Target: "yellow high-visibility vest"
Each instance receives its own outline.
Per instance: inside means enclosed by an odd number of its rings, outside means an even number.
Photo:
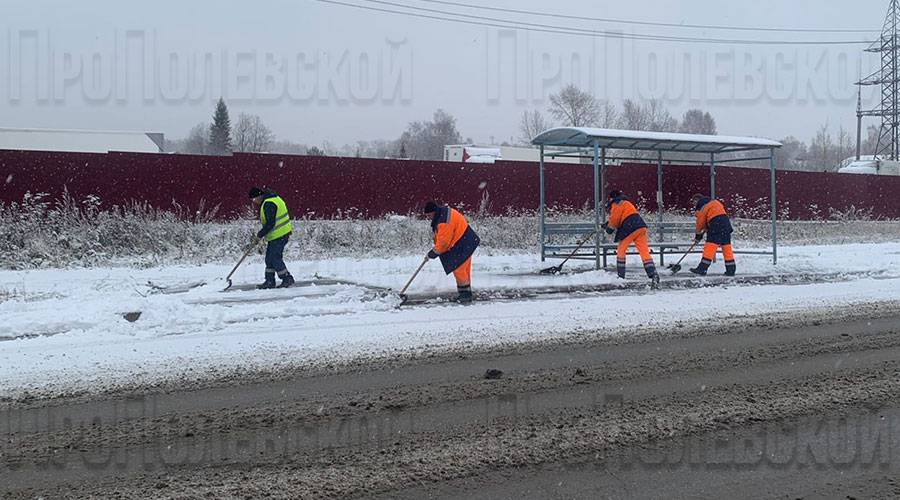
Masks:
[[[292,231],[290,217],[284,200],[279,196],[265,199],[260,206],[260,218],[263,225],[266,225],[266,216],[264,210],[265,203],[271,202],[275,204],[277,208],[275,220],[275,225],[271,231],[265,235],[266,241],[272,241],[286,235]]]

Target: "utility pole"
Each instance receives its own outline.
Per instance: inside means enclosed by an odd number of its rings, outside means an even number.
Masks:
[[[900,0],[891,0],[881,36],[864,51],[880,54],[882,64],[878,71],[857,83],[860,87],[864,85],[879,85],[881,89],[881,101],[877,109],[861,110],[861,96],[858,100],[858,136],[857,157],[859,158],[859,146],[861,139],[861,120],[863,116],[881,117],[882,121],[874,154],[882,159],[896,160],[900,159],[900,96],[897,91],[900,84],[900,57],[898,57],[898,28],[900,28]]]
[[[862,106],[861,93],[862,85],[858,85],[858,98],[856,114],[857,114],[857,123],[856,146],[856,161],[861,160],[861,141],[862,119],[863,116],[862,111]],[[861,60],[859,64],[858,75],[859,81],[861,81]]]

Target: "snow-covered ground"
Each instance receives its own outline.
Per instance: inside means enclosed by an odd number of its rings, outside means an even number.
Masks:
[[[221,292],[230,266],[218,265],[140,269],[115,268],[0,272],[0,396],[16,398],[27,392],[46,395],[152,384],[172,379],[200,379],[239,370],[267,370],[445,348],[481,346],[563,338],[579,331],[611,336],[638,327],[663,326],[686,322],[721,321],[722,317],[791,312],[900,299],[900,243],[873,244],[789,247],[779,249],[779,265],[772,266],[770,256],[738,256],[739,274],[767,275],[826,274],[834,282],[785,285],[728,285],[706,288],[678,288],[655,291],[622,287],[620,291],[571,295],[558,294],[526,300],[494,300],[471,305],[443,304],[397,308],[400,298],[386,289],[399,290],[420,262],[419,256],[384,259],[342,259],[289,263],[298,280],[334,279],[287,290]],[[558,261],[541,263],[536,255],[475,256],[472,283],[477,290],[536,289],[565,286],[617,285],[614,273],[587,270],[584,263],[568,263],[566,269],[583,271],[549,277],[533,273]],[[438,262],[429,262],[410,290],[420,296],[455,291],[454,278],[444,275]],[[235,284],[259,282],[264,265],[256,259],[237,271]],[[147,283],[167,287],[206,282],[183,293],[161,293]],[[645,279],[634,259],[627,284],[633,285]],[[123,313],[141,311],[138,321],[127,322]],[[685,262],[683,274],[700,258],[692,254]],[[722,274],[721,260],[712,267],[711,274]]]

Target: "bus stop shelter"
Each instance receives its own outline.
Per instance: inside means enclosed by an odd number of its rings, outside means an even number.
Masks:
[[[533,138],[532,144],[540,147],[540,205],[539,209],[542,261],[548,258],[564,258],[577,249],[575,245],[552,244],[551,237],[558,235],[593,235],[593,249],[586,245],[571,258],[595,261],[595,269],[606,265],[607,250],[614,246],[605,242],[605,233],[599,227],[605,219],[606,203],[606,167],[609,160],[629,160],[644,163],[655,160],[657,165],[658,241],[650,244],[659,255],[662,266],[666,249],[679,250],[690,243],[661,242],[667,227],[663,220],[663,161],[677,155],[677,163],[709,164],[710,196],[716,197],[716,166],[748,162],[766,162],[770,171],[771,235],[771,249],[736,250],[734,253],[772,255],[773,264],[777,264],[775,150],[782,145],[775,141],[757,138],[622,130],[580,127],[561,127],[547,130]],[[563,223],[549,223],[546,217],[545,180],[545,157],[577,157],[591,161],[593,168],[593,192],[594,220],[589,222]],[[651,158],[627,157],[637,151],[650,152]],[[545,151],[545,147],[556,148],[551,152]],[[610,156],[611,151],[620,156]]]

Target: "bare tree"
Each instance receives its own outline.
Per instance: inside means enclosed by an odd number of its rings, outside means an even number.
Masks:
[[[614,104],[607,100],[603,105],[600,114],[600,118],[599,125],[604,128],[614,128],[618,126],[619,112],[617,108]]]
[[[597,100],[589,93],[581,90],[573,84],[569,84],[558,93],[550,95],[550,103],[549,112],[556,120],[568,126],[579,127],[596,125],[600,121],[601,115]]]
[[[880,132],[880,127],[876,125],[868,125],[866,129],[866,135],[861,145],[861,154],[866,155],[875,155],[878,143]]]
[[[235,151],[242,152],[260,152],[267,151],[274,141],[274,135],[271,131],[262,121],[258,115],[249,115],[245,113],[241,113],[233,126],[233,136]]]
[[[851,142],[850,133],[845,129],[843,125],[840,125],[838,133],[836,148],[837,146],[837,161],[841,162],[852,154],[851,153],[855,154],[854,146]]]
[[[519,140],[524,144],[530,145],[532,139],[553,125],[546,121],[539,110],[525,110],[519,124],[520,134]]]
[[[251,117],[245,113],[241,113],[238,117],[233,126],[232,135],[235,151],[240,152],[250,152],[249,147],[252,123]]]
[[[782,147],[776,149],[775,153],[776,157],[776,164],[777,168],[793,169],[802,170],[807,159],[808,153],[806,144],[792,136],[789,136],[781,140]]]
[[[818,130],[815,137],[810,145],[809,151],[812,162],[811,166],[814,171],[827,171],[833,168],[833,155],[834,145],[832,137],[829,130],[830,126],[827,119]]]
[[[708,135],[717,135],[717,126],[715,120],[710,113],[699,109],[690,109],[684,113],[683,117],[679,126],[678,131],[682,133]]]
[[[623,110],[619,117],[619,127],[626,130],[633,130],[642,131],[648,129],[649,123],[647,116],[642,106],[638,103],[627,98],[623,103]]]
[[[432,122],[412,122],[401,136],[399,140],[408,156],[413,159],[428,160],[441,160],[443,156],[443,150],[445,145],[462,143],[462,137],[456,127],[456,121],[454,117],[445,111],[438,109],[434,113]]]
[[[209,128],[207,124],[203,123],[199,123],[192,128],[185,139],[183,146],[180,152],[187,154],[208,154],[208,144]]]
[[[362,157],[375,158],[390,158],[394,156],[394,152],[399,148],[398,142],[389,140],[373,140],[371,141],[359,141],[358,146]]]
[[[678,128],[678,121],[672,117],[667,107],[661,99],[651,99],[645,104],[644,108],[648,123],[647,131],[662,132],[675,132]]]

